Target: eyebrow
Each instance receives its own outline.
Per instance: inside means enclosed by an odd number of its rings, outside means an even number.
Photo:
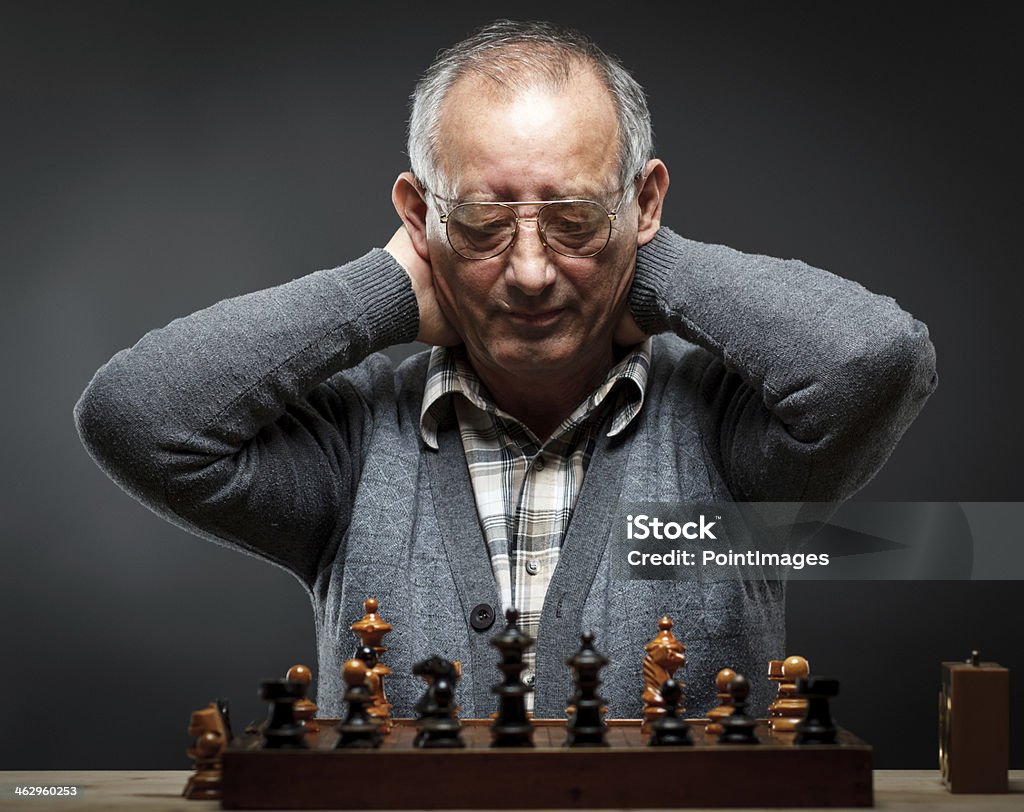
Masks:
[[[621,181],[616,174],[600,179],[590,179],[595,182],[584,181],[580,186],[556,186],[552,184],[541,185],[535,189],[536,194],[521,199],[549,201],[572,199],[597,199],[614,194],[621,187],[617,185]],[[495,187],[496,191],[470,187],[468,190],[450,199],[459,202],[515,202],[516,198],[512,196],[511,188],[506,187]]]
[[[590,200],[598,202],[614,193],[617,190],[605,191],[574,191],[554,193],[547,190],[542,190],[542,196],[534,198],[529,198],[524,202],[554,202],[564,200]],[[475,192],[453,198],[443,198],[448,202],[459,204],[473,202],[502,203],[515,203],[520,201],[513,198],[487,194],[477,197]]]

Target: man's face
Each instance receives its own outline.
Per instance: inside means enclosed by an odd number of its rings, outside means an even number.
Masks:
[[[453,251],[435,211],[428,218],[428,237],[438,299],[444,314],[462,338],[476,370],[487,380],[537,378],[558,374],[595,386],[613,362],[612,335],[626,308],[637,244],[636,204],[632,198],[613,223],[612,239],[602,252],[591,258],[568,258],[543,247],[533,221],[521,222],[515,243],[501,255],[487,260],[466,260]],[[454,184],[458,202],[578,199],[592,199],[612,211],[624,191],[618,188],[618,144],[616,112],[605,88],[587,72],[558,93],[538,88],[513,98],[497,97],[481,79],[464,79],[455,85],[446,99],[441,128],[442,168]],[[539,206],[517,207],[519,217],[534,217]],[[444,212],[455,204],[438,202]]]

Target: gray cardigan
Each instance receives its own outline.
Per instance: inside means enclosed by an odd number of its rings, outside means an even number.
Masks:
[[[377,248],[355,262],[222,302],[145,335],[133,348],[119,352],[98,371],[74,409],[78,430],[92,457],[119,485],[152,510],[190,532],[260,557],[293,572],[311,596],[319,648],[318,695],[322,715],[341,714],[340,666],[355,650],[349,623],[361,617],[364,598],[379,597],[382,617],[394,624],[385,661],[394,671],[387,687],[397,715],[409,715],[423,685],[410,673],[413,663],[435,653],[464,664],[458,697],[464,716],[482,717],[493,711],[497,652],[487,642],[502,624],[478,632],[469,621],[475,606],[500,607],[454,415],[441,424],[438,452],[425,447],[418,428],[427,354],[421,353],[396,368],[376,350],[415,339],[419,312],[407,275],[389,255]],[[611,519],[625,502],[690,500],[832,501],[847,498],[880,468],[935,386],[934,352],[925,327],[887,298],[798,261],[784,261],[686,240],[664,228],[639,254],[630,303],[639,326],[656,336],[645,407],[624,433],[610,440],[603,434],[589,467],[544,605],[537,645],[536,714],[561,717],[572,686],[564,661],[577,647],[580,630],[594,630],[598,648],[612,660],[600,689],[615,717],[639,716],[643,646],[657,632],[657,618],[668,612],[687,648],[688,710],[697,714],[714,704],[714,674],[727,664],[758,678],[771,658],[784,656],[784,586],[778,583],[690,583],[614,579],[609,554]],[[767,702],[769,683],[755,678],[752,700],[759,709]]]

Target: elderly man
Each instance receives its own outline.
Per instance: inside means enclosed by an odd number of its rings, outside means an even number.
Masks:
[[[755,674],[784,652],[784,593],[779,583],[690,583],[614,579],[608,542],[619,506],[641,501],[718,500],[841,500],[862,486],[883,463],[934,387],[934,355],[925,327],[884,297],[797,261],[783,261],[689,241],[660,226],[669,172],[652,154],[650,122],[642,90],[619,63],[578,35],[546,24],[498,22],[439,56],[416,88],[409,135],[411,170],[398,176],[392,198],[403,225],[386,246],[345,265],[215,305],[148,334],[99,370],[75,410],[80,434],[98,463],[129,493],[182,528],[284,566],[300,580],[313,599],[320,658],[318,702],[326,715],[341,713],[340,666],[355,646],[347,625],[362,614],[362,599],[376,595],[389,622],[389,699],[407,716],[422,688],[412,676],[412,664],[435,653],[464,664],[458,700],[466,716],[485,716],[494,709],[495,652],[489,644],[505,607],[518,607],[524,630],[538,639],[526,671],[538,716],[561,716],[571,687],[564,661],[589,629],[611,661],[601,690],[614,716],[640,715],[640,659],[661,614],[670,614],[688,646],[689,710],[696,713],[712,705],[716,670],[726,665]],[[376,350],[415,338],[435,346],[396,368]]]

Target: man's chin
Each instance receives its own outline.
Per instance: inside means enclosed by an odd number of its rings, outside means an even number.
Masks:
[[[494,353],[492,357],[492,365],[496,370],[521,378],[538,378],[561,374],[569,374],[573,369],[579,370],[581,355],[579,348],[569,348],[553,346],[546,346],[542,343],[535,343],[530,345],[511,348],[507,351]]]

